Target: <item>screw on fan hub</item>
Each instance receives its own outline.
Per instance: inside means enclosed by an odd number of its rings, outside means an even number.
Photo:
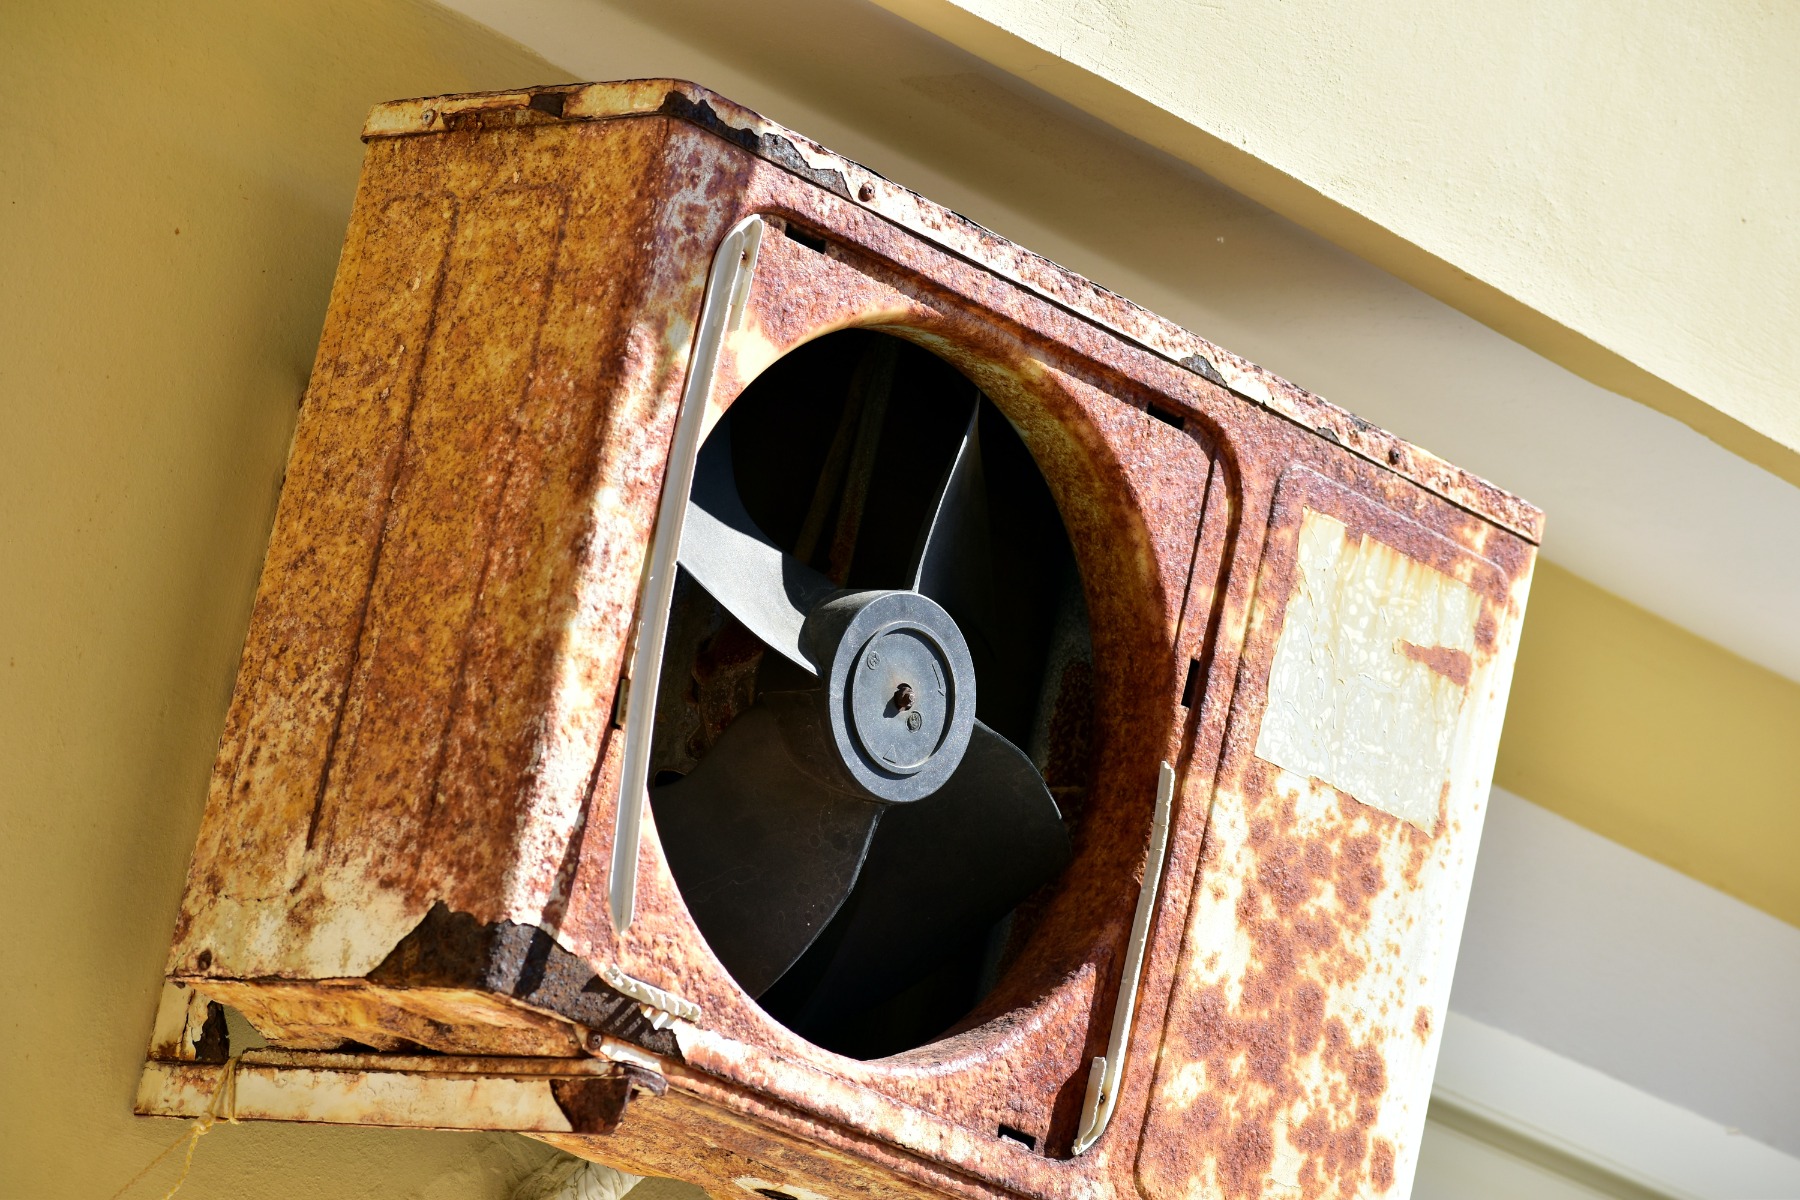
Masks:
[[[936,791],[960,764],[974,724],[975,678],[967,644],[953,619],[935,601],[912,591],[840,592],[818,605],[808,617],[805,636],[810,654],[820,667],[825,720],[812,727],[827,738],[814,737],[815,752],[805,756],[866,797],[893,804],[922,799]]]
[[[882,769],[900,774],[911,774],[921,769],[937,750],[951,710],[950,673],[946,652],[929,630],[910,623],[897,623],[884,628],[863,644],[858,666],[850,672],[848,683],[849,726],[859,745]],[[920,681],[916,692],[911,680]]]

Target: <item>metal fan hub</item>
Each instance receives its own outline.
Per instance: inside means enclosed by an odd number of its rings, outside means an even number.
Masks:
[[[937,790],[959,766],[973,730],[976,699],[974,671],[966,641],[953,619],[938,603],[914,591],[841,592],[816,607],[807,619],[807,646],[821,670],[828,725],[836,754],[857,791],[881,802],[902,803],[923,799]]]

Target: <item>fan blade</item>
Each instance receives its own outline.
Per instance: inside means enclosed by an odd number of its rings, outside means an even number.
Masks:
[[[801,630],[810,609],[837,588],[830,579],[770,543],[747,512],[739,494],[732,465],[729,428],[722,422],[703,444],[696,461],[695,474],[684,519],[678,562],[727,610],[768,646],[814,675],[818,670],[801,648]]]
[[[920,536],[911,574],[911,588],[933,598],[966,625],[959,608],[978,622],[992,617],[991,542],[979,436],[980,403],[978,399]]]
[[[880,813],[878,807],[821,786],[800,771],[788,755],[775,714],[758,705],[739,715],[693,772],[678,781],[652,789],[651,802],[659,838],[683,898],[711,948],[741,986],[754,996],[766,989],[805,951],[842,905],[855,884]]]
[[[912,588],[938,602],[954,618],[968,643],[981,689],[981,715],[992,722],[1018,708],[1017,691],[1028,684],[1018,677],[1018,665],[1005,656],[1010,640],[1000,622],[995,572],[996,558],[980,435],[982,401],[978,398],[920,535],[912,575]],[[1008,733],[1023,737],[1024,730],[1008,728]],[[1028,682],[1035,696],[1035,679]]]
[[[846,1016],[891,997],[924,974],[939,959],[979,935],[1062,870],[1071,856],[1070,843],[1056,806],[1037,771],[1017,747],[978,721],[960,768],[938,792],[925,800],[893,806],[884,811],[854,892],[815,953],[830,955],[828,963],[809,962],[797,969],[819,978],[794,1015],[797,1029]]]

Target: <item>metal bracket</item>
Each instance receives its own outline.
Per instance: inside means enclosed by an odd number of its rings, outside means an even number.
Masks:
[[[713,260],[671,446],[638,609],[637,634],[629,671],[629,701],[624,714],[625,743],[609,879],[609,903],[614,930],[622,934],[633,920],[638,856],[643,810],[648,802],[647,783],[659,675],[675,581],[682,528],[709,397],[724,336],[742,322],[765,222],[754,214],[737,223],[723,240]]]
[[[1071,1151],[1076,1156],[1090,1148],[1105,1131],[1116,1105],[1148,943],[1149,929],[1163,871],[1176,776],[1168,761],[1161,764],[1149,847],[1117,998],[1106,1055],[1092,1060],[1079,1130]]]

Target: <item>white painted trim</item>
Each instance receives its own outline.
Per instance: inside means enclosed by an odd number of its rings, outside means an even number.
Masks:
[[[1726,1127],[1734,1127],[1792,1157],[1800,1157],[1800,930],[1501,789],[1493,789],[1450,1004],[1454,1010]],[[1692,820],[1707,821],[1709,806],[1731,804],[1729,797],[1695,798]]]
[[[1800,1195],[1800,1161],[1728,1128],[1505,1031],[1452,1011],[1446,1023],[1433,1098],[1649,1190],[1685,1200],[1793,1200]]]

